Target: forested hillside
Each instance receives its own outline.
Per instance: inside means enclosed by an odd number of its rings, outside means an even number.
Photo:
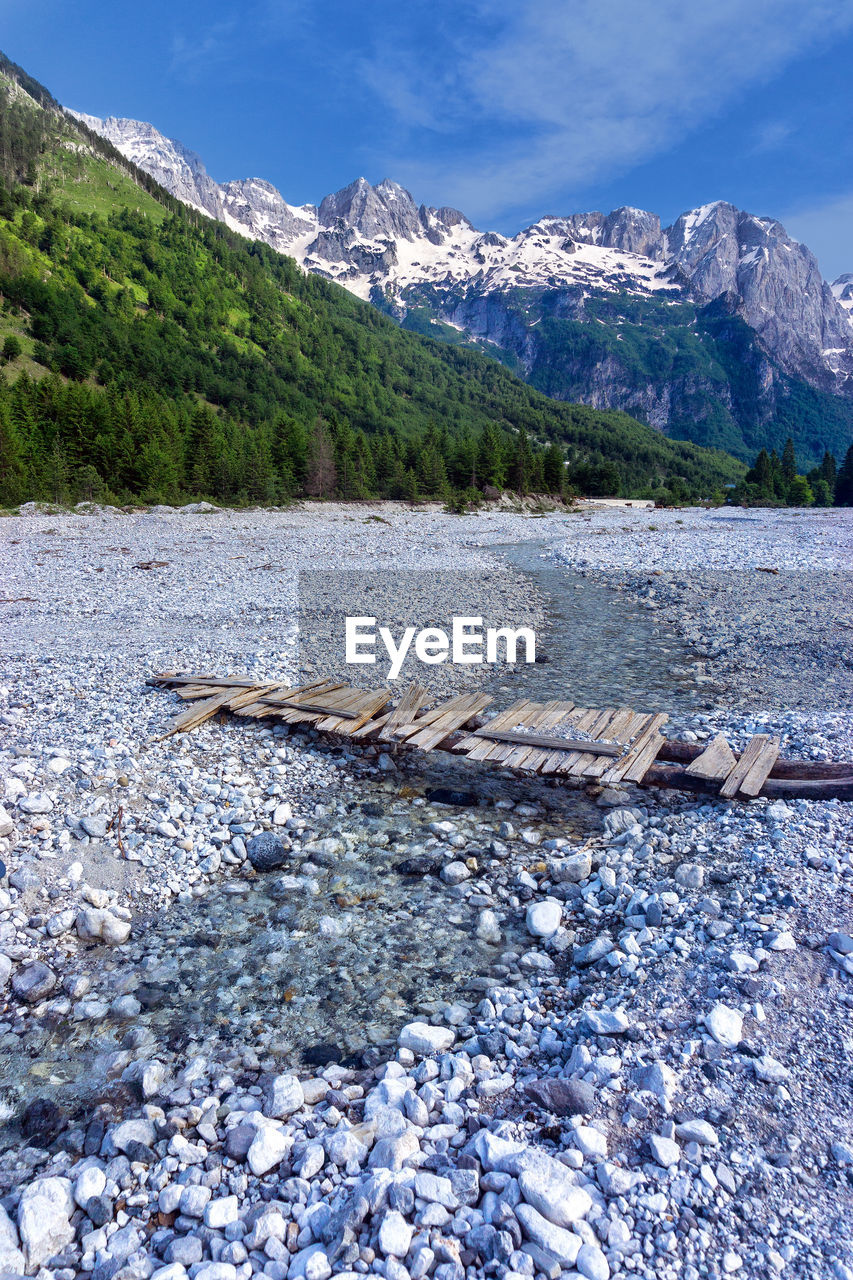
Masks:
[[[6,62],[0,95],[0,502],[102,496],[171,501],[194,495],[229,501],[279,501],[293,494],[413,497],[486,484],[557,491],[568,481],[586,490],[707,495],[743,475],[743,468],[725,455],[668,440],[625,415],[549,401],[492,360],[402,331],[377,311],[262,244],[250,242],[174,201],[94,134],[59,111],[48,93]]]

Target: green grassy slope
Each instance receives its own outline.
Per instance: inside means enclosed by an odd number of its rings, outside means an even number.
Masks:
[[[299,490],[328,437],[340,492],[391,495],[394,487],[428,493],[464,483],[475,458],[477,477],[533,484],[544,473],[541,448],[555,441],[579,475],[611,463],[609,474],[628,492],[677,481],[686,492],[709,492],[739,478],[744,469],[725,455],[666,440],[629,417],[550,400],[486,357],[406,332],[336,285],[301,273],[294,262],[183,207],[89,131],[57,110],[44,90],[22,93],[20,75],[7,62],[0,90],[0,348],[11,337],[0,387],[0,495],[6,501],[54,494],[61,488],[164,497],[201,492],[223,500],[278,497]]]

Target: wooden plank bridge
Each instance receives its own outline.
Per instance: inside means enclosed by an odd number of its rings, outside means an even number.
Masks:
[[[381,744],[394,750],[447,751],[487,765],[602,786],[625,783],[672,788],[744,801],[760,796],[853,799],[853,765],[781,760],[779,739],[763,733],[753,736],[738,756],[721,734],[702,747],[668,740],[662,730],[668,719],[665,713],[642,713],[628,707],[584,708],[565,700],[534,702],[523,698],[487,719],[482,715],[493,699],[484,693],[466,693],[436,704],[426,688],[412,683],[395,702],[391,690],[364,690],[326,678],[295,687],[234,677],[199,676],[163,672],[147,682],[157,687],[170,688],[191,705],[176,717],[163,736],[190,731],[220,712],[310,727],[333,738]]]

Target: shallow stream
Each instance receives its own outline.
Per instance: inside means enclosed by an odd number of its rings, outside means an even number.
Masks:
[[[505,815],[493,803],[510,792],[515,800],[533,799],[535,807],[515,825],[536,824],[545,836],[562,835],[578,841],[600,824],[601,814],[581,791],[547,791],[546,783],[512,783],[462,761],[431,757],[423,767],[415,761],[396,776],[364,778],[356,795],[338,795],[310,821],[316,839],[337,842],[312,853],[303,851],[290,868],[253,879],[221,882],[188,904],[178,903],[137,932],[122,950],[99,948],[90,953],[92,988],[85,998],[110,1003],[130,995],[142,1006],[124,1018],[114,1013],[77,1021],[60,1012],[32,1021],[23,1037],[0,1023],[1,1099],[14,1111],[33,1096],[51,1097],[69,1109],[98,1097],[129,1061],[145,1056],[184,1061],[198,1052],[236,1061],[239,1054],[309,1068],[329,1061],[368,1061],[412,1016],[439,1014],[448,1002],[461,1002],[453,1016],[463,1028],[488,978],[518,979],[513,960],[530,946],[520,912],[497,908],[502,938],[486,942],[475,933],[479,911],[490,904],[490,882],[502,869],[488,847]],[[702,702],[691,679],[691,653],[673,637],[659,634],[656,620],[627,597],[543,560],[544,547],[523,543],[498,550],[546,596],[547,625],[539,643],[548,659],[512,673],[498,667],[489,686],[498,708],[520,695],[543,700],[560,697],[588,706],[629,704],[640,710],[690,711]],[[406,875],[397,868],[429,839],[428,822],[451,817],[470,842],[459,856],[476,858],[482,877],[468,901],[457,896],[437,878]],[[480,806],[455,811],[423,800],[424,790],[441,782],[476,791]]]

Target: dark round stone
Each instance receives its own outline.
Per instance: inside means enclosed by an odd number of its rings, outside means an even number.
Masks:
[[[427,790],[425,794],[428,801],[434,803],[462,807],[471,807],[478,805],[478,797],[474,792],[460,791],[447,788],[434,788]]]
[[[125,1147],[125,1154],[132,1163],[138,1163],[149,1165],[156,1163],[159,1157],[150,1147],[140,1141],[132,1140],[127,1143]]]
[[[285,866],[289,860],[289,854],[282,841],[271,832],[261,832],[250,840],[247,845],[247,855],[252,865],[256,870],[263,871],[273,870]]]
[[[374,818],[378,818],[383,816],[384,811],[381,805],[375,802],[369,801],[361,804],[361,812],[365,817]]]
[[[658,903],[650,903],[645,912],[645,918],[646,924],[650,927],[658,927],[662,924],[663,916],[662,906]]]
[[[86,1203],[85,1212],[96,1228],[103,1226],[112,1220],[114,1210],[111,1200],[105,1195],[91,1196]]]
[[[594,1088],[588,1082],[553,1078],[546,1078],[525,1084],[525,1091],[528,1096],[546,1110],[557,1116],[590,1115],[595,1108],[596,1100]]]
[[[5,862],[0,857],[0,881],[4,879],[7,873],[7,868]]]
[[[49,1146],[68,1125],[66,1113],[53,1101],[43,1098],[36,1098],[27,1107],[22,1118],[21,1127],[24,1136],[42,1146]]]
[[[326,1066],[332,1063],[339,1063],[341,1059],[341,1051],[334,1043],[319,1043],[305,1049],[302,1053],[302,1060],[307,1065]]]
[[[415,876],[420,876],[437,873],[441,865],[439,859],[426,855],[419,855],[403,860],[395,865],[395,869],[400,875]]]

